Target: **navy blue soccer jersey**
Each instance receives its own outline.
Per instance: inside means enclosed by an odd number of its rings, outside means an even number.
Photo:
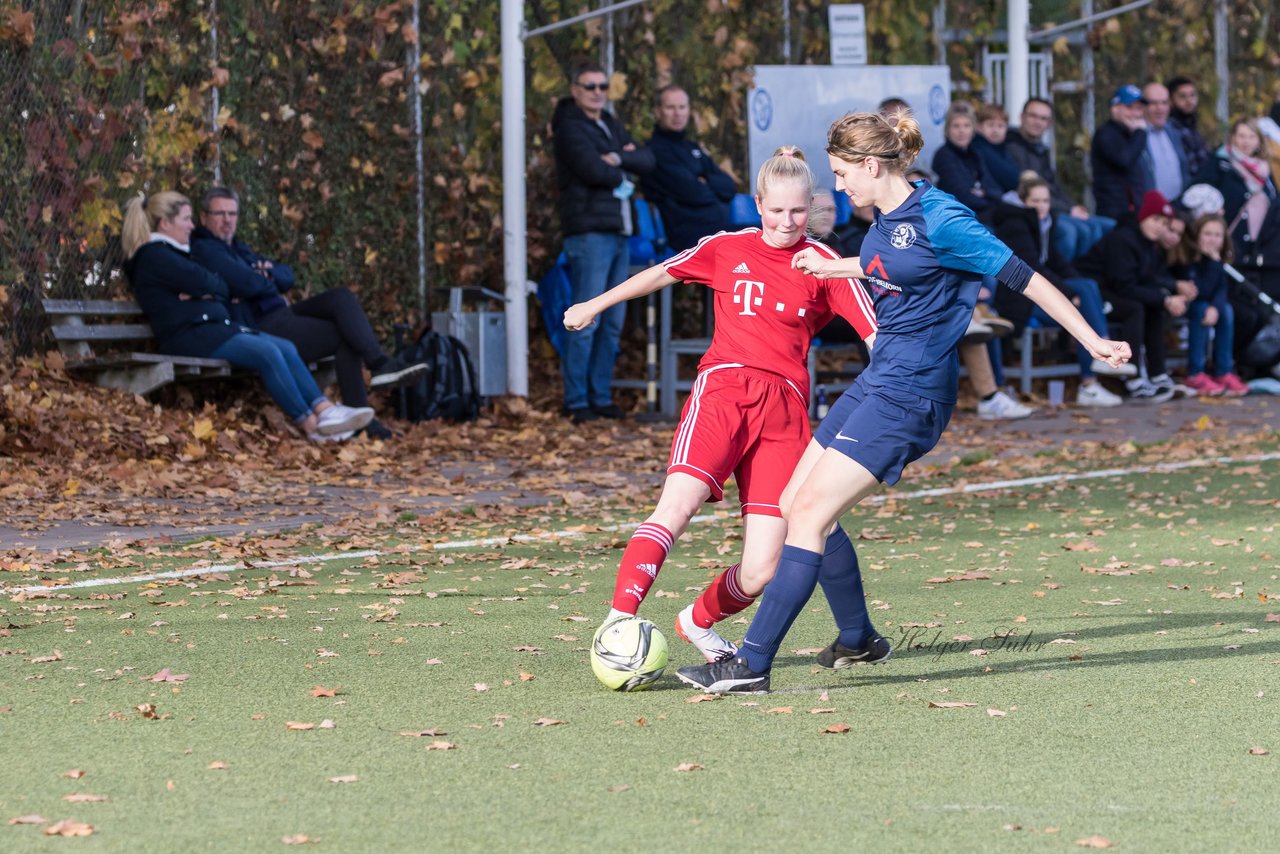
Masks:
[[[865,384],[903,390],[945,404],[956,403],[958,379],[957,347],[971,319],[983,275],[990,275],[1017,292],[1024,290],[1034,272],[976,220],[973,212],[948,194],[921,180],[904,203],[888,214],[877,213],[861,247],[860,262],[874,302],[878,328],[870,366],[859,378]]]

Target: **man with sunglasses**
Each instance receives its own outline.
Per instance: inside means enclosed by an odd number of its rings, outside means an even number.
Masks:
[[[574,304],[585,302],[624,281],[629,273],[628,236],[633,232],[631,198],[635,186],[627,174],[644,175],[653,170],[654,156],[648,149],[638,147],[617,118],[607,110],[609,79],[600,65],[584,64],[575,69],[570,96],[558,102],[552,122],[559,191],[559,210]],[[564,414],[577,424],[603,418],[621,419],[625,414],[612,400],[612,378],[626,307],[620,304],[602,313],[592,327],[569,333],[560,355],[564,387]]]

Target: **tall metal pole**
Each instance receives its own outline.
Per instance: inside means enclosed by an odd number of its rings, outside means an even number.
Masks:
[[[428,310],[428,279],[427,275],[425,186],[424,127],[422,110],[421,65],[420,0],[414,0],[412,10],[412,26],[414,39],[407,56],[411,65],[410,98],[412,118],[415,134],[416,185],[418,261],[418,303],[419,317],[426,321]]]
[[[946,18],[946,5],[945,0],[938,0],[933,12],[933,24],[936,52],[936,64],[940,66],[947,66]]]
[[[783,34],[783,64],[791,64],[791,13],[790,0],[782,0]]]
[[[1089,39],[1085,37],[1082,48],[1081,65],[1083,81],[1084,97],[1081,113],[1081,121],[1086,140],[1091,144],[1096,128],[1096,105],[1094,52]],[[1092,158],[1086,155],[1083,159],[1084,181],[1084,205],[1093,210],[1092,171]],[[1088,17],[1093,14],[1093,0],[1082,0],[1081,17]]]
[[[503,174],[503,234],[508,394],[528,397],[528,326],[526,284],[528,279],[526,246],[527,238],[525,83],[525,52],[523,38],[523,0],[501,0],[501,72],[504,83],[502,96]]]
[[[1007,20],[1008,40],[1008,60],[1006,68],[1005,102],[1003,106],[1010,116],[1019,116],[1030,94],[1030,63],[1028,38],[1029,32],[1029,0],[1009,0]]]
[[[220,143],[218,117],[220,110],[220,88],[215,84],[211,91],[210,114],[210,124],[213,132],[214,146],[213,180],[215,185],[222,185],[221,162],[221,147]],[[217,0],[211,0],[210,7],[210,39],[211,67],[218,68],[218,35]]]
[[[1229,36],[1227,22],[1227,0],[1216,0],[1214,12],[1214,61],[1218,87],[1215,105],[1215,115],[1220,125],[1224,128],[1229,120],[1229,107],[1228,92],[1230,85],[1230,75],[1228,62],[1229,50]]]

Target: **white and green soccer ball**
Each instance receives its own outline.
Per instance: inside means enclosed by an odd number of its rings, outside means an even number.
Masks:
[[[666,639],[652,622],[638,617],[624,617],[605,624],[597,633],[593,641],[590,658],[593,671],[601,683],[611,690],[626,691],[642,690],[657,680],[662,674],[668,662],[668,647]]]

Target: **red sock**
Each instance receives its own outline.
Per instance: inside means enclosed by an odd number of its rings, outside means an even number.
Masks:
[[[614,609],[634,615],[653,584],[660,569],[668,554],[673,542],[673,535],[661,525],[645,523],[639,526],[628,543],[621,560],[614,591],[612,605]]]
[[[755,597],[749,596],[742,591],[738,581],[739,564],[735,564],[719,575],[705,591],[696,600],[693,607],[693,622],[701,628],[711,628],[715,623],[744,610],[755,601]]]

